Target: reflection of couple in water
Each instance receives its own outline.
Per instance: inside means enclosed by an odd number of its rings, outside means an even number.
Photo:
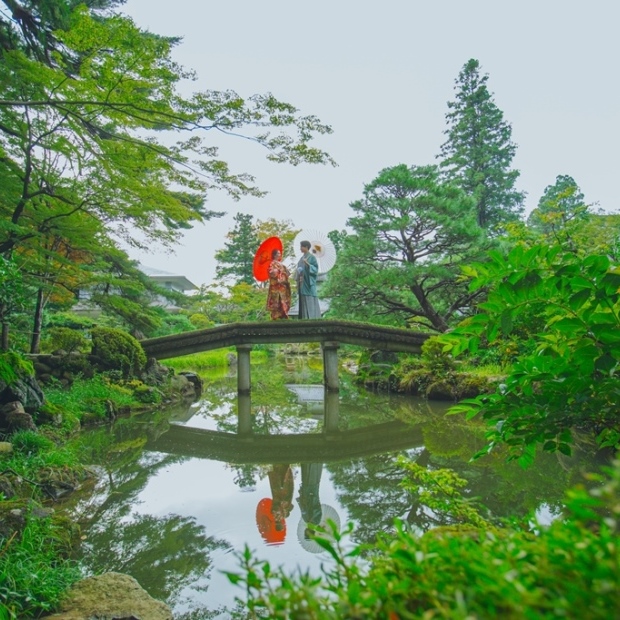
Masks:
[[[292,500],[294,489],[293,473],[289,464],[279,464],[272,466],[268,474],[272,498],[265,498],[260,501],[257,508],[256,517],[259,531],[266,542],[272,544],[282,544],[286,535],[286,519],[291,513],[293,506]],[[306,526],[310,524],[319,525],[322,519],[322,507],[319,496],[319,489],[323,465],[319,463],[303,463],[301,467],[301,485],[299,495],[297,499],[301,512],[304,529],[304,538],[309,539],[312,535],[312,530]]]
[[[292,499],[294,488],[293,473],[289,464],[280,464],[272,466],[268,474],[272,498],[265,498],[260,501],[257,507],[256,518],[259,531],[264,540],[271,544],[281,544],[284,540],[286,533],[286,519],[290,514],[293,507]]]

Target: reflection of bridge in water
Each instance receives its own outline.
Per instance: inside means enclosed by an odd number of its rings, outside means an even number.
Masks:
[[[140,341],[147,356],[162,360],[220,348],[236,347],[238,363],[238,394],[249,393],[251,388],[250,373],[250,351],[255,344],[301,343],[317,342],[321,344],[323,353],[325,388],[331,391],[338,391],[339,387],[337,350],[341,344],[348,344],[386,351],[420,353],[422,344],[429,338],[430,334],[357,322],[328,320],[291,320],[250,323],[238,323]]]
[[[252,433],[251,401],[249,395],[238,395],[238,433],[231,433],[194,428],[182,425],[172,425],[165,433],[147,444],[146,449],[175,455],[220,461],[239,464],[265,464],[315,462],[326,463],[423,446],[422,430],[399,421],[394,421],[348,430],[338,430],[339,394],[325,390],[323,431],[314,433],[270,435]]]

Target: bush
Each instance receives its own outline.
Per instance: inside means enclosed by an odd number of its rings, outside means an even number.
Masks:
[[[63,350],[69,353],[75,351],[82,351],[87,350],[89,343],[88,339],[80,331],[67,327],[55,327],[48,330],[45,342],[45,346],[49,351]]]
[[[395,534],[384,534],[374,548],[358,547],[351,551],[345,549],[337,529],[327,536],[319,531],[316,541],[333,557],[332,565],[322,564],[322,579],[303,574],[290,576],[264,562],[255,560],[247,548],[240,558],[244,573],[228,573],[230,581],[245,589],[248,608],[254,617],[326,619],[349,618],[529,618],[606,619],[620,616],[620,542],[620,465],[619,461],[606,472],[609,477],[596,476],[600,484],[590,491],[576,486],[566,497],[567,514],[547,527],[496,527],[484,521],[455,492],[461,481],[441,471],[435,483],[443,487],[425,494],[435,510],[451,505],[455,519],[453,526],[437,528],[419,536],[407,530],[406,523],[397,521]],[[428,478],[415,481],[415,489],[422,481],[422,488],[433,484]],[[369,557],[362,563],[354,559],[369,550]]]
[[[146,362],[146,356],[138,340],[122,330],[111,328],[100,327],[90,330],[93,344],[92,353],[97,356],[105,368],[110,370],[119,369],[125,378],[136,376],[144,369]]]

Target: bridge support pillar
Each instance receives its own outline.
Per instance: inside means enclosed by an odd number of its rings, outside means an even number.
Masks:
[[[250,353],[252,349],[252,345],[243,344],[236,347],[237,353],[237,374],[238,394],[250,394],[251,388],[250,359]]]
[[[339,347],[339,343],[334,341],[327,341],[322,344],[323,352],[324,374],[324,381],[326,390],[337,392],[339,391],[338,358],[337,351]]]
[[[241,436],[247,436],[252,434],[251,398],[250,394],[239,394],[238,399],[238,434]]]
[[[324,401],[324,429],[326,433],[333,433],[338,431],[339,409],[339,393],[334,391],[329,391],[325,388]]]

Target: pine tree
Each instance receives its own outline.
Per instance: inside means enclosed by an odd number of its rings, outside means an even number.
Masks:
[[[228,233],[224,248],[216,251],[215,256],[217,262],[216,271],[216,277],[223,280],[232,279],[234,284],[244,283],[254,285],[255,281],[253,274],[253,263],[254,255],[259,245],[259,240],[252,214],[237,213],[234,217],[235,227]]]
[[[441,146],[440,166],[448,179],[459,186],[476,201],[478,225],[490,231],[498,232],[506,222],[518,219],[523,210],[524,193],[516,190],[514,186],[520,171],[509,169],[516,151],[516,146],[511,140],[512,127],[504,120],[502,111],[497,107],[487,87],[488,74],[481,75],[479,61],[471,58],[464,66],[455,82],[456,99],[448,104],[449,111],[446,115],[448,127],[444,132],[449,139]]]
[[[587,218],[588,208],[584,201],[584,195],[573,178],[568,175],[558,175],[553,185],[547,186],[536,207],[528,218],[528,225],[538,231],[547,234],[564,227],[569,221]]]

